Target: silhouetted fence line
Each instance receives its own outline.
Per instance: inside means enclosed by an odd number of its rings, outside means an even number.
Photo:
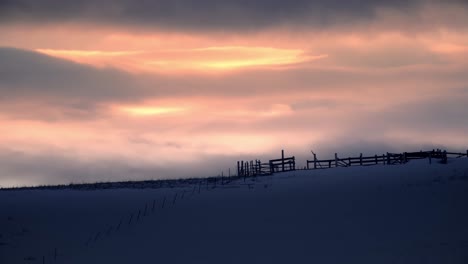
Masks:
[[[315,159],[306,161],[306,169],[318,169],[342,167],[359,166],[365,166],[381,164],[385,165],[402,164],[409,162],[410,160],[423,159],[428,159],[430,164],[434,158],[438,160],[443,164],[447,163],[448,157],[452,157],[455,156],[455,158],[468,157],[468,151],[464,153],[449,152],[438,149],[437,150],[412,152],[396,153],[387,153],[382,155],[364,156],[361,153],[359,157],[339,158],[337,153],[335,153],[335,158],[331,159],[319,160],[314,152],[313,154]]]
[[[263,163],[259,160],[243,161],[237,161],[237,177],[247,177],[254,176],[269,175],[275,172],[280,172],[291,171],[296,170],[296,162],[294,156],[290,157],[284,157],[284,150],[282,150],[282,154],[281,158],[269,160],[267,163]]]
[[[412,160],[423,159],[427,159],[431,164],[433,159],[437,160],[443,164],[447,163],[448,158],[457,158],[468,157],[468,149],[466,153],[458,152],[449,152],[445,150],[438,149],[434,149],[430,151],[404,152],[402,153],[387,153],[379,155],[365,156],[362,153],[358,156],[344,158],[340,158],[336,152],[334,159],[326,159],[318,160],[316,154],[312,152],[314,157],[313,160],[306,160],[306,166],[303,168],[309,170],[316,169],[321,169],[341,167],[381,165],[387,165],[404,164]],[[277,172],[296,171],[296,161],[294,156],[288,157],[284,157],[284,151],[283,149],[281,158],[269,160],[270,161],[264,163],[259,160],[243,161],[237,161],[237,177],[251,177],[266,175],[270,175]]]

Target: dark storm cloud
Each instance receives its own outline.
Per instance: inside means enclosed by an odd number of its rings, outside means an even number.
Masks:
[[[7,22],[13,21],[26,22],[95,22],[105,24],[117,24],[127,26],[137,26],[189,30],[253,30],[286,24],[309,27],[320,27],[338,24],[348,24],[356,22],[364,22],[374,19],[378,9],[385,8],[404,13],[411,13],[425,4],[463,4],[467,1],[451,0],[447,1],[399,0],[392,1],[382,0],[350,0],[346,1],[336,0],[304,0],[294,1],[272,0],[235,0],[231,1],[209,0],[198,0],[136,1],[132,0],[102,1],[87,0],[77,1],[47,0],[43,1],[27,0],[2,0],[0,4],[0,21]]]
[[[34,98],[38,100],[42,98],[55,98],[67,101],[79,101],[71,105],[76,110],[90,107],[82,104],[83,100],[90,102],[125,98],[129,100],[140,97],[146,93],[145,89],[138,85],[138,81],[132,76],[123,72],[111,69],[99,69],[51,57],[28,51],[9,48],[0,48],[0,100],[10,100],[18,98]]]

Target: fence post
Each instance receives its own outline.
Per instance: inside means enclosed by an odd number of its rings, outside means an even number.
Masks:
[[[292,170],[296,170],[295,158],[293,155],[292,166],[293,166]]]
[[[285,170],[284,155],[284,150],[282,150],[282,172],[286,171]]]
[[[378,157],[379,156],[375,155],[375,164],[378,164]]]
[[[391,164],[390,163],[390,155],[387,151],[387,165]]]
[[[237,161],[237,174],[239,177],[240,173],[240,163],[241,162]]]
[[[256,158],[254,166],[255,170],[255,174],[258,175],[259,173],[259,162]]]
[[[245,176],[244,165],[244,161],[241,161],[241,175]]]
[[[337,153],[335,153],[335,167],[338,167],[338,160]]]
[[[314,156],[314,169],[318,168],[317,167],[317,158],[315,153],[313,154]]]
[[[363,155],[364,154],[360,153],[360,166],[364,165],[363,164]]]

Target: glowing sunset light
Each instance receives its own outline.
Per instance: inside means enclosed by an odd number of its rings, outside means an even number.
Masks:
[[[196,66],[193,68],[198,68],[204,69],[202,68],[225,69],[232,69],[245,67],[264,66],[268,66],[285,65],[306,61],[295,56],[285,56],[283,57],[269,57],[249,59],[245,59],[222,61],[202,62],[192,65]]]
[[[173,56],[162,59],[149,60],[144,62],[148,70],[211,70],[227,70],[260,66],[274,66],[287,65],[325,58],[329,55],[323,54],[315,56],[306,56],[303,50],[297,49],[285,49],[266,47],[254,47],[232,46],[216,47],[200,48],[181,50],[171,50],[165,52],[170,52]]]
[[[268,47],[221,46],[220,47],[178,49],[169,49],[138,51],[112,51],[90,50],[65,50],[43,49],[36,49],[36,51],[52,56],[70,60],[80,63],[85,63],[100,67],[103,66],[110,66],[119,68],[130,71],[140,71],[149,72],[187,70],[205,70],[214,69],[225,70],[259,66],[275,66],[293,64],[327,57],[327,55],[309,56],[305,56],[303,50],[297,49],[284,49]]]
[[[156,107],[146,106],[143,106],[139,107],[124,107],[120,108],[123,112],[136,116],[147,116],[160,115],[171,114],[180,113],[186,110],[185,108],[169,107]]]

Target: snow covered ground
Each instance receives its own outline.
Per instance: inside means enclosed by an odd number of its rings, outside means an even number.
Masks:
[[[405,165],[356,167],[282,173],[271,176],[235,180],[228,183],[202,181],[190,184],[181,184],[173,188],[119,189],[86,191],[74,190],[34,190],[0,191],[0,263],[256,263],[468,263],[468,158],[449,160],[449,164],[429,164],[427,160],[412,161]]]

